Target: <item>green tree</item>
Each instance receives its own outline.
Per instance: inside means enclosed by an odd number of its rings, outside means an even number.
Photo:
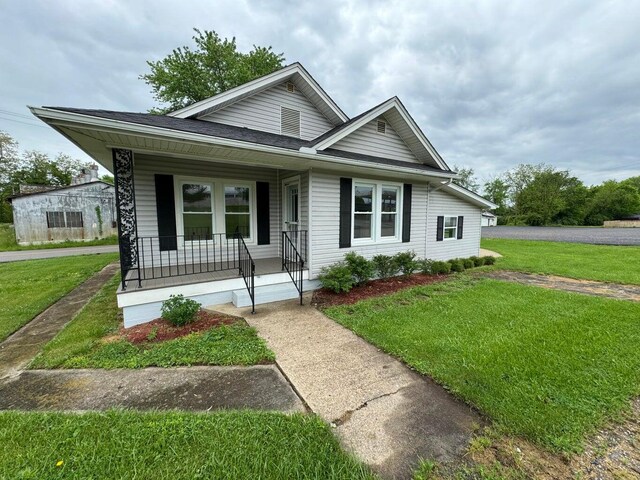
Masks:
[[[108,183],[112,185],[114,184],[114,177],[111,175],[107,174],[100,176],[100,180],[106,183]]]
[[[494,179],[489,181],[484,184],[484,193],[485,197],[498,206],[495,210],[496,215],[500,216],[508,213],[508,202],[509,186],[505,180],[499,177],[495,177]]]
[[[154,98],[163,105],[150,110],[153,113],[162,114],[179,109],[270,73],[282,67],[285,60],[283,54],[276,54],[271,47],[254,46],[249,53],[238,52],[235,38],[222,40],[215,31],[202,31],[195,29],[196,34],[192,37],[196,45],[195,49],[185,46],[173,50],[171,54],[159,61],[148,61],[151,72],[140,76],[151,88]]]
[[[632,183],[624,181],[619,183],[613,180],[609,180],[600,185],[593,188],[593,197],[588,212],[586,220],[587,224],[592,225],[602,225],[603,221],[623,218],[640,212],[640,192]]]
[[[552,168],[546,168],[541,171],[534,172],[533,178],[520,192],[517,199],[520,211],[527,216],[527,223],[531,225],[546,225],[551,224],[558,215],[566,209],[567,203],[567,199],[566,190],[570,187],[581,183],[577,178],[571,177],[568,171],[556,171]]]
[[[476,192],[478,191],[480,185],[473,169],[472,168],[460,167],[454,165],[453,170],[461,177],[453,182],[469,190]]]

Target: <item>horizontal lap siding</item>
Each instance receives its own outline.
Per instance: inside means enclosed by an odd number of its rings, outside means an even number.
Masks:
[[[185,159],[136,155],[135,159],[134,176],[136,191],[136,208],[138,227],[138,236],[158,236],[155,185],[155,174],[162,174],[182,176],[251,181],[269,181],[270,201],[270,245],[259,245],[249,244],[248,248],[254,258],[263,258],[279,256],[280,214],[279,216],[280,189],[276,170],[225,164],[211,163]],[[158,253],[154,251],[154,257],[158,258]]]
[[[406,243],[398,242],[356,246],[349,248],[339,248],[339,211],[340,189],[340,176],[331,174],[313,171],[311,175],[312,193],[312,265],[311,278],[316,278],[322,267],[330,265],[343,259],[346,253],[354,251],[368,258],[378,254],[392,255],[399,252],[412,250],[420,257],[424,257],[425,251],[425,245],[427,202],[427,184],[413,184],[412,205],[411,241]]]
[[[286,91],[286,84],[281,84],[231,105],[221,110],[202,117],[202,119],[225,124],[244,127],[276,134],[280,134],[280,106],[301,111],[301,138],[309,140],[317,137],[334,127],[300,91],[290,92]]]
[[[392,128],[389,123],[386,123],[386,133],[382,134],[377,131],[377,118],[363,126],[359,129],[332,145],[331,148],[351,152],[404,161],[417,163],[418,161],[414,155],[404,142]],[[381,116],[380,120],[385,120]]]
[[[427,223],[427,248],[426,257],[435,260],[445,260],[453,258],[474,256],[479,254],[481,231],[481,209],[441,190],[436,191],[432,190],[429,195],[429,199]],[[464,216],[463,231],[463,239],[436,241],[437,221],[437,216]]]

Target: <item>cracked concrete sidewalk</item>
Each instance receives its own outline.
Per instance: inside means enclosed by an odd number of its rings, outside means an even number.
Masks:
[[[217,306],[216,310],[244,317],[251,326],[255,327],[275,353],[279,366],[312,411],[333,424],[343,445],[385,478],[410,478],[421,458],[445,463],[456,459],[463,454],[474,431],[483,421],[479,414],[427,378],[411,370],[402,363],[381,351],[312,307],[308,295],[302,308],[295,300],[258,306],[255,316],[250,314],[250,309],[237,309],[231,305]]]

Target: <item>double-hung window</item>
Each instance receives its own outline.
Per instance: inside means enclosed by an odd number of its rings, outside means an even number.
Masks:
[[[458,217],[454,216],[446,216],[444,219],[444,228],[443,235],[444,239],[454,239],[457,237]]]
[[[229,185],[225,185],[224,189],[225,223],[225,229],[227,238],[232,238],[236,233],[240,233],[244,238],[251,238],[251,190],[249,186]]]
[[[185,240],[203,240],[211,238],[213,231],[213,185],[208,183],[185,182],[181,184],[182,202],[181,208],[183,228],[183,232]]]
[[[353,185],[353,239],[355,243],[365,243],[369,242],[399,240],[400,226],[401,186],[383,183],[365,182],[355,181]]]

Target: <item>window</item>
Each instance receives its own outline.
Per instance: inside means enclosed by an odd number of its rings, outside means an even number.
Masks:
[[[66,212],[66,224],[68,228],[83,228],[83,221],[82,212]]]
[[[65,221],[64,212],[46,212],[47,218],[47,224],[48,228],[65,228]]]
[[[183,233],[186,240],[201,239],[209,238],[213,232],[213,185],[204,183],[185,183],[181,184],[182,206]]]
[[[457,233],[458,219],[455,215],[450,217],[445,217],[444,222],[444,239],[454,239],[457,237]]]
[[[353,241],[365,241],[398,240],[400,231],[400,205],[401,189],[399,185],[391,185],[380,183],[366,183],[354,182],[353,187]]]
[[[224,189],[225,221],[225,230],[228,238],[230,238],[238,231],[242,236],[247,238],[251,237],[251,207],[250,188],[247,186],[230,186],[226,185]]]

